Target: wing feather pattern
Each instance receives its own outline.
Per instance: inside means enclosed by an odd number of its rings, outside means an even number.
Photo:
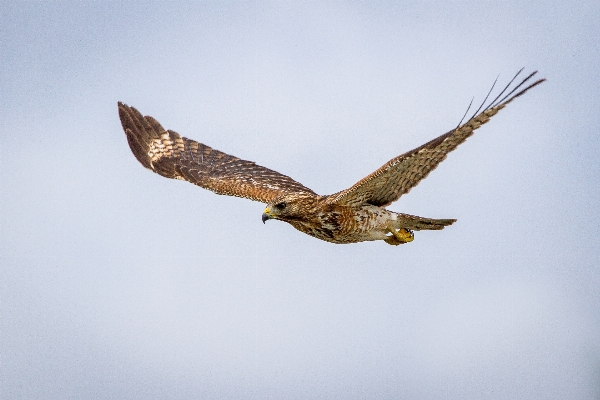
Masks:
[[[328,196],[327,201],[332,203],[356,206],[367,204],[378,206],[386,206],[397,200],[412,189],[445,159],[448,153],[452,151],[472,135],[474,131],[487,122],[493,116],[516,98],[522,95],[535,86],[541,83],[546,79],[538,80],[514,94],[518,90],[538,72],[533,72],[509,91],[512,84],[522,71],[521,69],[510,82],[493,101],[480,112],[492,91],[491,89],[481,106],[467,122],[448,132],[419,147],[392,159],[381,167],[346,190]]]
[[[186,138],[171,130],[166,130],[152,117],[143,115],[134,108],[118,102],[120,119],[130,147],[134,155],[143,166],[167,178],[182,179],[219,194],[241,197],[265,203],[270,202],[283,194],[301,192],[315,195],[313,191],[287,176],[249,161],[221,152],[201,143]]]

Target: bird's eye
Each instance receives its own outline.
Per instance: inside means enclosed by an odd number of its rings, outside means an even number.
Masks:
[[[286,207],[286,203],[284,202],[282,202],[275,205],[276,208],[281,210],[285,208]]]

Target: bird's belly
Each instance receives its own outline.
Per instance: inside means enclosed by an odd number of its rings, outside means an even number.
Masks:
[[[311,236],[329,242],[342,244],[386,239],[388,232],[387,228],[391,219],[395,219],[395,214],[379,207],[369,206],[358,208],[349,208],[337,214],[335,219],[324,219],[310,223],[291,223],[295,228]]]

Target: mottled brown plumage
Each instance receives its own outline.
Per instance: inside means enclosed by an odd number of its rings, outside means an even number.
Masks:
[[[249,161],[243,160],[181,136],[173,131],[164,129],[154,118],[140,114],[136,109],[119,102],[118,107],[122,125],[133,153],[142,165],[165,177],[185,180],[219,194],[242,197],[268,204],[263,215],[263,222],[269,219],[278,219],[289,223],[297,229],[314,237],[333,243],[350,243],[374,240],[383,240],[390,244],[397,245],[414,240],[412,230],[438,230],[454,223],[455,219],[431,219],[392,212],[384,208],[414,187],[445,159],[446,155],[467,139],[478,128],[513,100],[545,80],[541,79],[521,89],[538,71],[532,73],[511,89],[512,82],[521,74],[520,70],[504,89],[484,108],[492,89],[481,106],[467,122],[429,142],[389,161],[377,170],[346,190],[327,196],[321,196],[289,177]]]

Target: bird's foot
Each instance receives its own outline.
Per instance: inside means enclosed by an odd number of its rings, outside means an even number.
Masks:
[[[386,239],[383,240],[387,243],[391,245],[397,245],[406,243],[414,241],[414,234],[411,230],[403,228],[397,230],[394,228],[388,228],[388,231],[393,234]]]

